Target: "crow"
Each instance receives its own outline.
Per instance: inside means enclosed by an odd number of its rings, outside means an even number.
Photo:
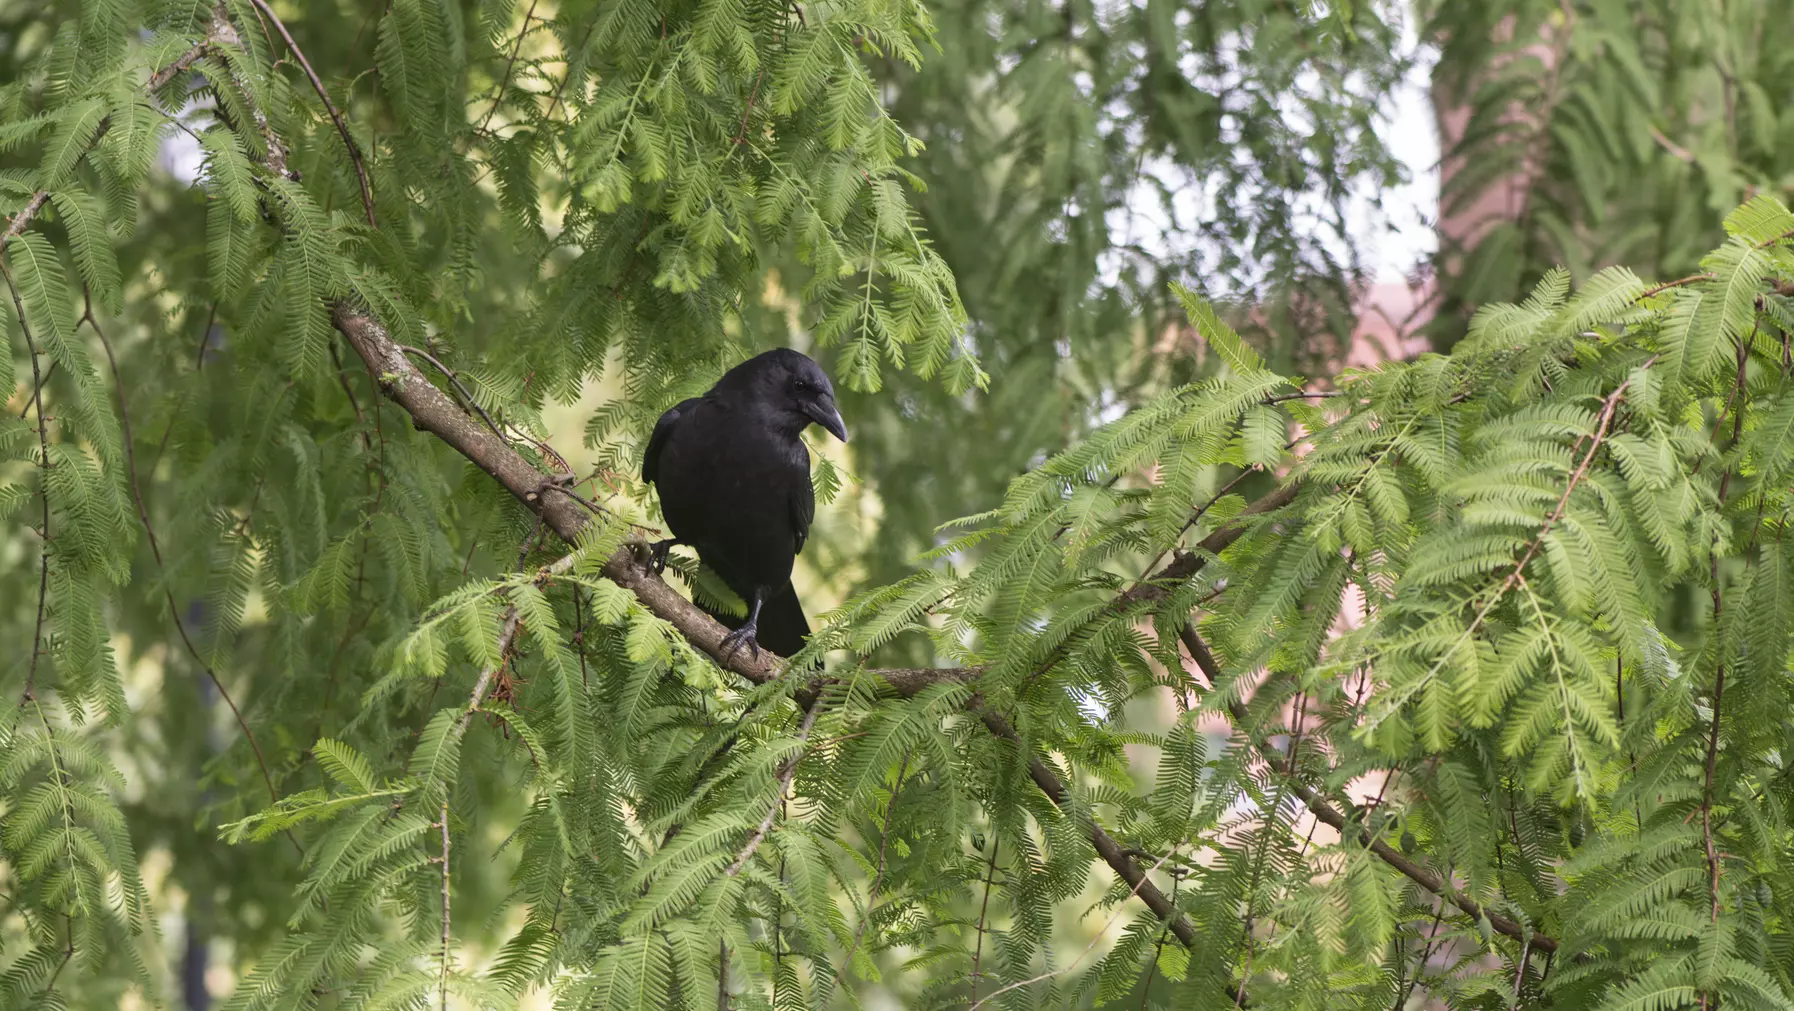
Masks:
[[[661,415],[644,453],[642,478],[658,486],[663,515],[673,537],[652,544],[655,571],[663,569],[668,548],[685,543],[750,607],[746,619],[710,612],[733,630],[721,644],[726,658],[745,645],[757,656],[762,646],[787,657],[801,649],[810,630],[790,580],[795,559],[805,543],[815,508],[808,451],[798,435],[814,422],[845,443],[848,435],[827,376],[813,360],[791,349],[773,349],[733,367],[702,397],[685,400]]]

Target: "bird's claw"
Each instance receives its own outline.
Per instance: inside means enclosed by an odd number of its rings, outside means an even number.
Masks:
[[[676,542],[676,538],[669,538],[664,540],[653,542],[649,546],[649,568],[658,575],[664,571],[670,549]]]
[[[726,663],[733,658],[734,654],[744,647],[748,648],[753,659],[758,660],[761,652],[756,639],[757,627],[755,622],[750,621],[726,635],[720,645],[723,661]]]

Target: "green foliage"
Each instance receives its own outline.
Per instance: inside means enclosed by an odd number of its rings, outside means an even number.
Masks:
[[[1193,281],[1237,304],[1263,299],[1245,331],[1278,366],[1316,375],[1331,368],[1356,324],[1364,228],[1349,225],[1349,194],[1383,192],[1401,174],[1386,148],[1385,101],[1415,56],[1402,37],[1414,18],[1404,3],[1311,4],[1241,0],[1110,5],[992,0],[937,0],[929,4],[942,48],[917,71],[886,61],[892,117],[929,143],[913,164],[929,187],[914,199],[928,232],[957,277],[981,360],[1003,380],[973,401],[903,374],[889,377],[890,396],[847,396],[842,408],[854,421],[856,463],[878,488],[883,512],[876,536],[863,553],[866,589],[901,578],[944,517],[987,509],[1009,479],[1115,416],[1205,372],[1186,351],[1197,345],[1169,283]],[[925,661],[921,644],[900,644],[891,661]],[[955,467],[939,466],[940,445],[952,445]]]
[[[1430,0],[1417,6],[1425,18],[1424,32],[1440,49],[1434,80],[1434,101],[1453,116],[1467,116],[1453,154],[1461,165],[1444,180],[1440,212],[1456,222],[1443,230],[1437,273],[1439,313],[1430,326],[1437,347],[1459,339],[1478,305],[1518,298],[1549,270],[1564,266],[1579,282],[1616,263],[1665,279],[1692,274],[1722,237],[1717,221],[1754,192],[1782,192],[1794,145],[1784,109],[1791,69],[1773,48],[1757,44],[1765,31],[1794,12],[1784,0],[1729,2],[1708,7],[1676,0],[1550,4],[1502,0]]]
[[[1794,214],[1766,195],[1735,209],[1696,273],[1654,285],[1625,269],[1548,271],[1518,305],[1483,300],[1452,352],[1337,376],[1323,395],[1242,338],[1207,299],[1149,269],[1128,276],[1144,307],[1178,305],[1216,368],[1168,367],[1128,387],[1125,412],[1078,430],[939,537],[914,570],[859,591],[816,622],[828,677],[748,680],[715,666],[611,566],[654,516],[635,464],[655,414],[769,340],[753,328],[789,309],[874,420],[901,418],[906,395],[1000,410],[982,391],[1028,373],[1011,346],[1080,319],[1079,341],[1137,336],[1083,274],[1108,239],[1082,233],[1062,305],[967,312],[938,234],[960,227],[920,193],[921,171],[982,150],[904,118],[930,94],[936,14],[909,2],[534,5],[397,0],[349,46],[334,5],[271,7],[319,69],[329,110],[260,5],[93,2],[48,15],[0,97],[11,409],[0,426],[0,511],[19,533],[0,556],[9,662],[0,717],[0,985],[7,1007],[178,1000],[159,923],[176,886],[187,937],[230,937],[231,1007],[512,1006],[533,990],[562,1007],[852,1007],[881,992],[907,1006],[1390,1007],[1427,993],[1454,1007],[1787,1007],[1791,992],[1788,734],[1794,562],[1787,549]],[[999,21],[999,51],[1027,50],[993,82],[1056,183],[1017,231],[1035,237],[1115,205],[1124,158],[1158,146],[1235,183],[1250,169],[1204,151],[1235,116],[1266,150],[1312,145],[1369,172],[1364,135],[1284,127],[1274,93],[1307,70],[1266,55],[1230,109],[1171,70],[1186,44],[1217,60],[1256,8],[1147,9],[1102,22],[1079,8],[1049,46],[1016,35],[1041,12]],[[385,396],[397,364],[361,361],[339,322],[348,308],[370,311],[478,432],[572,482],[593,516],[566,555],[527,502],[430,436]],[[1374,9],[1337,5],[1265,19],[1254,44],[1341,57],[1389,35]],[[1100,94],[1145,111],[1150,133],[1097,151],[1081,60]],[[1238,241],[1297,220],[1284,180],[1229,217]],[[597,390],[579,468],[548,446],[560,411]],[[190,188],[151,170],[161,139],[191,130],[200,175]],[[845,496],[854,472],[819,460],[818,497]],[[954,669],[877,667],[892,654],[934,656]],[[676,558],[675,580],[720,599],[701,571]],[[1148,40],[1147,66],[1096,58]],[[1316,250],[1297,241],[1264,263],[1298,265]],[[945,7],[962,42],[980,9]],[[1301,98],[1318,117],[1343,84]]]

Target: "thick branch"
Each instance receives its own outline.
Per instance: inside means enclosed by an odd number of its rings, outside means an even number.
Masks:
[[[430,382],[369,313],[344,301],[334,307],[333,322],[378,380],[384,393],[412,416],[414,427],[440,438],[494,478],[542,518],[547,527],[571,544],[590,519],[590,513],[559,485]],[[784,660],[764,650],[757,656],[739,650],[725,658],[721,643],[728,630],[645,567],[633,546],[625,545],[603,564],[603,575],[632,593],[654,614],[672,624],[690,643],[729,670],[759,685],[775,679],[783,668]],[[939,671],[923,667],[879,671],[902,693],[909,696],[938,680],[975,677],[975,669]]]
[[[381,323],[365,310],[344,300],[334,307],[333,322],[377,378],[384,393],[412,416],[414,427],[438,437],[483,470],[544,519],[544,523],[566,542],[573,543],[590,518],[588,511],[556,482],[459,406],[417,369]],[[673,625],[687,640],[723,667],[758,685],[768,683],[782,671],[785,659],[764,650],[757,656],[738,650],[725,657],[721,643],[728,630],[646,567],[632,544],[625,544],[603,565],[604,576],[634,594],[652,613]],[[1208,535],[1193,552],[1181,552],[1156,576],[1118,597],[1117,607],[1164,597],[1166,586],[1190,578],[1206,564],[1207,557],[1220,553],[1242,536],[1247,526],[1238,520],[1271,511],[1292,501],[1297,489],[1292,485],[1281,487],[1251,504],[1238,518]],[[905,698],[941,681],[970,681],[982,674],[982,667],[956,668],[887,668],[871,670]]]

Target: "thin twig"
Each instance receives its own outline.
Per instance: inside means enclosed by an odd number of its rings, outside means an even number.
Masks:
[[[195,372],[203,371],[204,354],[210,342],[210,334],[216,320],[216,303],[212,303],[205,325],[202,330],[198,347],[195,352]],[[156,452],[148,471],[153,475],[159,470],[160,461],[169,442],[178,412],[171,412],[159,441]]]
[[[238,706],[210,664],[200,656],[186,629],[167,578],[166,567],[141,488],[135,465],[133,433],[126,392],[110,340],[93,316],[90,301],[82,318],[99,337],[107,357],[119,404],[128,478],[135,504],[163,584],[165,600],[178,633],[188,653],[205,674],[230,709],[237,724],[254,752],[271,801],[278,801],[278,794],[262,749]],[[289,840],[303,851],[295,837],[288,831]]]
[[[483,134],[497,109],[502,105],[505,91],[524,40],[529,33],[529,28],[534,16],[537,0],[531,0],[522,27],[514,44],[498,87],[498,91],[492,105],[476,131]]]
[[[572,51],[565,55],[568,66],[568,72],[562,79],[556,90],[550,105],[544,116],[545,121],[551,119],[561,102],[566,86],[571,75]],[[588,27],[584,36],[579,44],[573,52],[583,52],[599,20],[595,17]]]
[[[1633,300],[1640,301],[1658,294],[1666,290],[1704,281],[1714,280],[1716,275],[1705,272],[1701,272],[1656,285],[1647,289]]]
[[[471,693],[469,702],[460,720],[460,725],[463,730],[468,726],[499,671],[508,663],[520,622],[520,616],[515,605],[507,608],[502,620],[497,652],[498,662],[483,669]]]
[[[448,806],[446,798],[439,807],[441,843],[441,917],[439,999],[441,1011],[446,1011],[446,991],[449,968],[449,950],[451,927],[450,848],[450,834],[448,816]]]
[[[869,892],[865,916],[858,926],[852,943],[843,962],[843,975],[851,969],[852,960],[870,922],[873,909],[878,899],[886,867],[886,853],[895,806],[902,787],[911,755],[906,748],[885,814],[881,831],[878,858],[875,874]]]
[[[358,426],[365,422],[365,415],[354,392],[347,379],[347,370],[343,365],[334,340],[329,343],[336,378],[352,408]],[[365,431],[358,431],[358,435],[363,444],[364,450],[371,450],[372,448]]]
[[[1246,951],[1241,973],[1241,986],[1234,996],[1234,1011],[1240,1011],[1244,1004],[1246,989],[1251,981],[1256,953],[1256,938],[1254,934],[1259,885],[1267,859],[1271,838],[1270,823],[1275,817],[1275,812],[1282,807],[1293,781],[1294,763],[1290,763],[1291,775],[1280,782],[1269,806],[1256,857],[1253,861],[1253,872],[1247,887],[1248,896],[1244,916],[1242,938]],[[1275,768],[1275,760],[1268,762]],[[1211,684],[1219,683],[1211,679]]]
[[[1530,936],[1523,941],[1515,977],[1513,991],[1513,997],[1514,1003],[1512,1011],[1520,1011],[1520,995],[1530,954]]]
[[[1411,998],[1414,990],[1418,985],[1432,954],[1441,924],[1444,907],[1444,900],[1436,897],[1431,927],[1417,963],[1413,979],[1408,981],[1407,990],[1398,999],[1390,1011],[1401,1011]]]
[[[322,82],[282,21],[265,0],[249,0],[257,10],[271,20],[289,50],[294,56],[319,97],[343,141],[353,163],[358,179],[361,200],[369,226],[378,228],[370,182],[361,151],[348,129],[342,116],[329,97]]]
[[[459,379],[457,373],[448,367],[432,354],[425,350],[406,345],[395,345],[402,352],[422,358],[431,364],[454,385],[468,405],[484,420],[493,433],[502,439],[507,438],[498,425]]]
[[[49,368],[45,370],[41,380],[35,381],[31,394],[20,410],[18,416],[21,421],[34,409],[39,402],[43,389],[55,374],[60,361],[53,360]],[[10,394],[10,390],[6,391]]]
[[[587,665],[584,618],[585,608],[580,587],[576,583],[573,589],[573,598],[576,616],[576,628],[573,640],[579,660],[582,678],[582,688],[589,688],[589,674]]]
[[[68,940],[65,946],[62,956],[55,970],[46,982],[43,992],[46,996],[54,991],[55,986],[60,976],[71,961],[75,952],[73,926],[74,917],[71,913],[65,917]]]
[[[970,999],[974,1008],[978,1005],[977,996],[978,981],[981,976],[981,965],[982,943],[986,928],[989,898],[995,875],[995,866],[1000,850],[1000,835],[994,831],[991,837],[991,849],[988,856],[986,877],[983,882],[983,892],[978,921],[976,927],[976,937],[974,957],[968,980],[970,988]]]
[[[1164,946],[1170,931],[1170,925],[1168,921],[1163,927],[1155,944],[1154,957],[1148,966],[1148,972],[1142,985],[1142,995],[1138,1011],[1146,1011],[1150,994],[1150,989],[1156,973],[1156,968],[1163,953]],[[1175,903],[1182,877],[1181,871],[1174,867],[1171,872],[1173,876],[1173,883],[1171,901]]]
[[[1297,400],[1312,399],[1324,399],[1341,397],[1347,395],[1342,391],[1303,391],[1294,393],[1282,394],[1265,397],[1261,402],[1267,405]]]
[[[52,466],[47,435],[47,424],[42,393],[43,379],[39,369],[39,350],[31,335],[26,313],[18,288],[4,260],[0,260],[0,272],[6,281],[27,345],[33,373],[33,395],[36,403],[37,429],[40,447],[40,497],[42,505],[40,563],[40,583],[27,677],[21,703],[35,700],[36,679],[43,644],[46,615],[49,562],[51,543],[49,473]]]
[[[1632,384],[1629,378],[1617,386],[1604,400],[1598,416],[1596,430],[1588,440],[1588,446],[1555,506],[1508,575],[1484,603],[1456,643],[1442,654],[1425,676],[1408,689],[1409,696],[1434,678],[1453,655],[1475,636],[1497,604],[1516,586],[1523,581],[1525,568],[1542,548],[1548,535],[1564,515],[1574,492],[1585,477],[1595,457],[1603,445],[1619,404]],[[1650,368],[1659,358],[1654,355],[1639,367],[1640,371]]]
[[[1359,835],[1357,823],[1349,820],[1319,792],[1296,777],[1295,770],[1288,768],[1268,745],[1248,734],[1248,740],[1316,818],[1340,832],[1342,839],[1355,836],[1362,845],[1390,866],[1427,890],[1446,899],[1472,918],[1486,918],[1496,931],[1520,941],[1530,933],[1519,923],[1492,911],[1451,885],[1449,879],[1407,857],[1367,831]],[[1190,623],[1185,622],[1179,630],[1180,639],[1212,684],[1218,684],[1222,674],[1218,662]],[[1240,702],[1229,700],[1225,706],[1236,725],[1245,728],[1251,724],[1251,714]],[[1560,946],[1556,938],[1532,932],[1534,948],[1553,953]]]
[[[754,107],[758,91],[763,80],[765,72],[763,67],[758,73],[741,117],[737,132],[730,143],[737,145],[743,142],[746,134],[749,118]]]
[[[1125,910],[1125,905],[1119,902],[1115,912],[1074,960],[1063,968],[1049,971],[1024,980],[1009,984],[993,992],[987,997],[972,1004],[967,1011],[974,1011],[1006,992],[1061,975],[1073,970],[1089,955],[1096,945],[1108,932]],[[1137,894],[1146,878],[1142,876],[1141,883],[1136,883],[1128,895],[1129,899]],[[1169,858],[1169,853],[1146,871],[1149,875]]]
[[[725,871],[726,876],[733,878],[741,872],[768,834],[783,805],[786,792],[804,755],[808,736],[821,709],[821,704],[819,699],[810,705],[800,726],[798,734],[799,751],[782,764],[778,780],[778,788],[766,814],[735,859]]]
[[[1685,147],[1673,141],[1654,125],[1650,124],[1647,129],[1653,140],[1667,152],[1686,163],[1693,164],[1696,160],[1694,153]]]
[[[1710,899],[1710,924],[1718,924],[1722,907],[1720,886],[1722,873],[1721,858],[1716,845],[1713,828],[1714,789],[1726,674],[1723,638],[1715,650],[1717,657],[1700,808],[1705,860],[1708,872]],[[1713,636],[1722,636],[1723,590],[1719,570],[1717,544],[1709,554]],[[1745,388],[1749,342],[1741,342],[1737,349],[1738,365],[1734,389],[1735,394]],[[1728,466],[1721,478],[1718,491],[1719,507],[1724,509],[1733,470]],[[1739,404],[1734,414],[1732,440],[1734,444],[1741,438],[1745,409],[1745,404]],[[1701,1004],[1708,1007],[1709,994],[1702,993]],[[1712,994],[1713,1005],[1718,1005],[1718,995]]]

